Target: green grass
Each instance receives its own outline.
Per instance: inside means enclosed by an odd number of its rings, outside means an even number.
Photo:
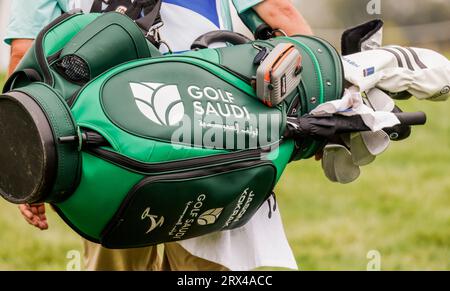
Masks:
[[[410,111],[423,110],[429,114],[429,121],[427,126],[416,128],[410,140],[395,144],[373,164],[364,168],[361,178],[355,183],[345,186],[333,184],[327,181],[321,173],[319,164],[312,161],[291,165],[278,186],[278,195],[288,236],[299,264],[306,270],[340,270],[344,269],[364,270],[368,261],[365,256],[369,250],[378,250],[382,256],[382,268],[388,270],[450,270],[450,181],[447,177],[450,170],[450,122],[447,111],[450,107],[448,103],[433,104],[426,102],[410,101],[400,105]]]
[[[299,162],[289,166],[276,190],[287,234],[297,260],[302,270],[365,270],[368,262],[366,255],[371,250],[380,251],[382,270],[450,270],[450,178],[450,136],[449,103],[436,103],[409,101],[399,104],[409,111],[423,110],[429,114],[429,121],[426,126],[415,129],[412,138],[405,142],[396,143],[373,164],[363,169],[362,177],[354,184],[343,186],[330,183],[321,172],[320,164],[313,161]],[[49,212],[50,230],[42,232],[32,228],[23,221],[16,207],[0,201],[0,270],[64,270],[67,262],[66,255],[69,250],[81,250],[81,243],[77,235],[61,222],[54,213]]]

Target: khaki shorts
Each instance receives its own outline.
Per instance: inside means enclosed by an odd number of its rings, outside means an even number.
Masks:
[[[226,267],[192,255],[177,243],[168,243],[163,245],[134,249],[114,250],[108,249],[96,244],[83,239],[84,249],[84,255],[85,269],[93,271],[185,271],[224,271],[228,270]]]

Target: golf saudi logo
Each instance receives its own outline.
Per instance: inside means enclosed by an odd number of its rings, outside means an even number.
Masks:
[[[145,116],[153,122],[159,125],[166,126],[175,126],[183,119],[184,113],[184,108],[179,91],[176,85],[169,85],[158,83],[129,83],[134,96],[137,106],[144,116]]]
[[[223,208],[214,208],[216,209],[211,209],[206,211],[202,214],[201,214],[197,220],[197,222],[198,224],[203,226],[206,225],[210,225],[215,223],[221,214],[223,210]]]

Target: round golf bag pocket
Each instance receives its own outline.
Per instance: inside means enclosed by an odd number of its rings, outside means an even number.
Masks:
[[[42,83],[36,83],[0,96],[0,139],[2,143],[0,155],[0,195],[10,202],[15,203],[33,203],[47,201],[57,202],[65,199],[76,185],[79,171],[80,157],[76,145],[70,144],[65,145],[58,142],[59,137],[77,134],[77,129],[69,109],[63,99],[50,87]]]
[[[178,241],[199,236],[218,231],[233,229],[244,225],[251,218],[272,192],[276,178],[276,170],[272,163],[267,161],[240,162],[229,165],[225,165],[157,176],[150,176],[143,179],[131,189],[113,218],[103,232],[101,238],[102,245],[109,248],[129,248],[140,247],[173,241]]]

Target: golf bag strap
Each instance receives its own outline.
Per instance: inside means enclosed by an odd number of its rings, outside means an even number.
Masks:
[[[27,68],[22,70],[16,71],[9,77],[4,86],[4,90],[5,92],[10,90],[13,88],[14,84],[17,80],[22,80],[28,82],[41,82],[42,80],[41,76],[39,74],[36,70]]]
[[[140,17],[142,9],[142,2],[154,2],[150,0],[133,1],[129,0],[94,0],[91,8],[90,13],[103,13],[115,11],[126,15],[135,20]],[[103,4],[107,5],[105,9],[103,9]]]
[[[148,13],[145,14],[145,16],[137,20],[136,19],[136,24],[149,35],[151,32],[154,25],[161,22],[160,13],[162,2],[161,0],[156,0],[153,6],[153,9],[150,10],[147,2],[147,7],[144,7],[144,12],[147,8]]]
[[[128,6],[128,10],[124,13],[134,20],[138,26],[142,29],[147,39],[154,45],[158,48],[159,44],[158,37],[156,29],[154,29],[155,25],[161,23],[160,11],[162,3],[162,0],[135,0],[132,4],[130,0],[121,2],[129,2],[127,3],[121,3]],[[121,1],[117,0],[94,0],[91,9],[90,13],[103,13],[107,12],[114,11],[120,6]],[[107,9],[103,9],[103,4],[109,5]],[[144,16],[140,18],[139,17],[144,10]]]
[[[94,0],[91,8],[90,13],[102,13],[114,11],[121,12],[116,10],[121,6],[124,6],[128,9],[125,12],[125,14],[134,20],[137,20],[141,15],[142,10],[145,15],[150,14],[157,5],[159,1],[151,0],[136,0],[132,2],[131,0]],[[103,4],[108,5],[106,9],[103,9]],[[157,19],[154,23],[161,21],[160,20],[158,15]],[[158,11],[159,13],[160,8],[159,6]]]
[[[91,8],[90,13],[101,13],[102,11],[102,7],[103,3],[107,4],[109,4],[101,0],[94,0]]]

